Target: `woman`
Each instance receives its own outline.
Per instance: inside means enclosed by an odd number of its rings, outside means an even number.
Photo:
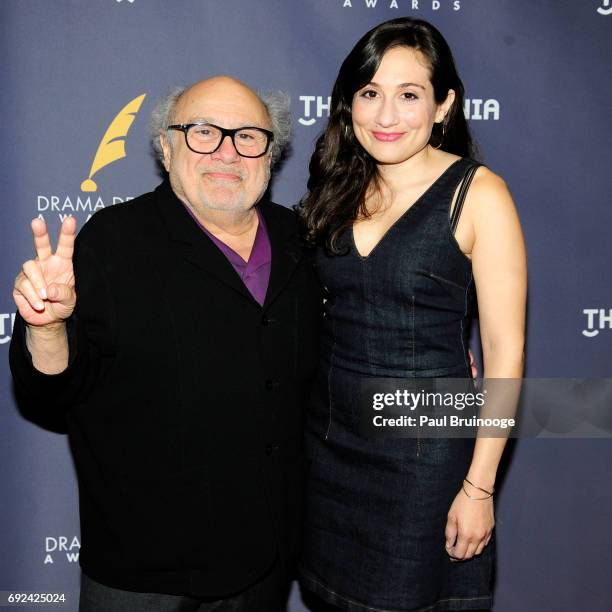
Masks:
[[[321,366],[307,426],[307,447],[312,463],[309,480],[301,584],[326,603],[349,611],[462,610],[488,609],[491,605],[495,475],[506,440],[495,438],[461,439],[369,439],[359,433],[359,392],[362,379],[374,377],[413,378],[470,377],[468,343],[471,318],[478,306],[485,378],[518,378],[522,377],[526,283],[526,261],[522,233],[512,199],[502,179],[472,159],[474,150],[463,111],[463,90],[450,50],[440,33],[427,22],[403,17],[381,24],[366,34],[343,62],[333,90],[330,119],[310,162],[309,192],[300,206],[309,240],[318,245],[316,261],[327,295]]]

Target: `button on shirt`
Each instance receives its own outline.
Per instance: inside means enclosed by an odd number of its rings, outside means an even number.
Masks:
[[[186,209],[199,226],[227,258],[253,297],[259,304],[263,306],[269,282],[271,266],[271,248],[268,234],[262,214],[256,206],[255,210],[258,217],[258,225],[254,242],[248,262],[244,261],[240,255],[210,232],[201,224],[188,207],[184,205]]]

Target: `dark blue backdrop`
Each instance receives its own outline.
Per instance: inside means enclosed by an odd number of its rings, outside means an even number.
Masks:
[[[295,127],[292,154],[273,184],[273,199],[290,206],[303,194],[313,141],[325,123],[329,93],[340,62],[359,37],[375,23],[405,14],[431,20],[446,36],[454,50],[470,103],[466,110],[487,164],[506,179],[517,202],[527,238],[530,268],[527,375],[534,377],[608,377],[612,361],[611,212],[608,193],[612,131],[610,112],[611,1],[603,0],[518,2],[509,0],[5,0],[1,4],[2,106],[7,112],[2,126],[0,203],[0,370],[0,589],[77,593],[78,526],[76,492],[66,440],[24,422],[15,409],[6,359],[13,307],[10,289],[21,262],[32,256],[29,219],[41,213],[55,235],[62,215],[74,213],[81,225],[95,209],[150,190],[158,181],[147,138],[148,115],[156,99],[174,84],[185,84],[216,73],[230,73],[259,89],[283,89],[291,95]],[[611,610],[609,570],[612,565],[612,493],[610,484],[611,440],[536,440],[518,442],[507,456],[508,470],[497,503],[498,556],[495,612]],[[96,192],[81,192],[103,134],[120,109],[142,94],[146,95],[125,140],[127,156],[105,166],[95,174]],[[291,607],[294,612],[304,609],[294,591]]]

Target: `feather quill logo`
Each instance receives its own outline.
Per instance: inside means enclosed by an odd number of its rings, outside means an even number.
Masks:
[[[108,127],[101,140],[97,150],[87,179],[82,182],[80,187],[83,192],[93,192],[97,191],[97,184],[92,178],[100,169],[120,159],[126,157],[125,144],[125,139],[138,111],[139,111],[146,94],[142,94],[132,100],[119,111]]]

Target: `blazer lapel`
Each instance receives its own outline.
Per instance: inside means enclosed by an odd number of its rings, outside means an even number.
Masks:
[[[263,201],[258,204],[264,218],[270,241],[272,253],[271,271],[269,283],[264,304],[264,309],[268,307],[277,297],[292,275],[302,256],[302,251],[298,231],[298,225],[296,220],[287,218],[285,211],[275,210],[275,206],[267,201]]]
[[[185,209],[183,204],[176,196],[170,186],[168,181],[164,181],[155,191],[158,210],[168,234],[169,239],[172,243],[172,248],[181,252],[183,257],[195,266],[210,274],[230,287],[243,297],[251,301],[258,307],[260,306],[252,296],[227,258],[202,230],[195,221]]]

